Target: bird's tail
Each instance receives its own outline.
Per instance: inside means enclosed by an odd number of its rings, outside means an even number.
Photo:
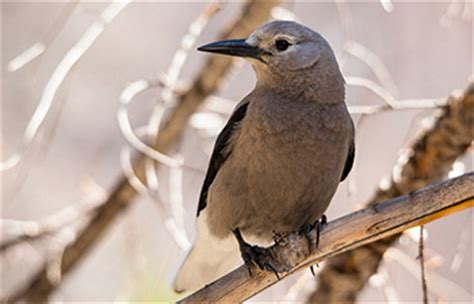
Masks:
[[[240,252],[236,240],[230,237],[224,240],[217,239],[209,234],[205,235],[200,234],[196,242],[187,254],[184,261],[178,271],[174,279],[173,288],[176,292],[192,291],[203,287],[229,272],[236,267],[239,260],[239,256]]]

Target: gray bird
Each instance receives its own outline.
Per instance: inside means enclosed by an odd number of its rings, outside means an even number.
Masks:
[[[175,277],[174,286],[175,291],[191,290],[202,287],[235,268],[239,255],[239,248],[246,263],[255,258],[249,243],[263,245],[271,244],[274,233],[285,234],[296,231],[321,219],[331,200],[340,181],[344,180],[351,170],[354,158],[354,126],[345,103],[345,83],[334,54],[329,44],[321,35],[298,23],[286,21],[274,21],[260,27],[246,39],[221,41],[202,46],[197,50],[243,57],[250,61],[256,73],[257,81],[255,89],[238,104],[229,120],[217,138],[200,196],[197,217],[197,234],[196,241]]]

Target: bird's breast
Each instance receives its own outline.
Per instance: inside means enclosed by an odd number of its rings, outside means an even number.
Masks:
[[[250,138],[261,145],[293,145],[304,146],[311,145],[306,148],[308,148],[321,142],[330,142],[337,139],[336,136],[344,130],[345,122],[336,106],[321,105],[308,103],[275,102],[257,104],[250,109],[248,125],[253,127],[247,130]]]
[[[349,132],[344,131],[344,122],[334,110],[310,105],[284,105],[274,104],[270,106],[250,105],[245,118],[239,129],[239,134],[232,142],[233,149],[231,155],[222,168],[211,188],[210,205],[219,205],[223,212],[215,212],[214,223],[228,223],[230,228],[241,227],[243,231],[260,236],[271,237],[273,231],[296,231],[302,224],[311,222],[318,218],[326,208],[339,182],[348,148]],[[225,221],[223,214],[229,215]]]

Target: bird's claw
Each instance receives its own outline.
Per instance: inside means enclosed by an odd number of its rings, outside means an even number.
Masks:
[[[317,235],[316,240],[316,248],[319,248],[320,240],[320,235],[323,228],[327,223],[327,217],[323,214],[321,218],[322,219],[317,220],[315,224],[313,225],[315,226]]]
[[[267,262],[267,263],[264,264],[264,269],[269,270],[267,271],[272,271],[275,275],[278,281],[279,279],[280,281],[280,277],[278,273],[278,272],[273,265]]]
[[[239,229],[235,229],[234,234],[239,244],[240,249],[242,258],[244,262],[247,267],[249,274],[252,278],[252,273],[251,268],[253,263],[262,270],[272,271],[276,276],[279,281],[280,278],[276,269],[268,258],[268,254],[266,254],[266,249],[258,246],[253,246],[245,242],[241,234]]]
[[[311,231],[316,228],[316,248],[319,248],[320,239],[320,235],[323,228],[327,223],[327,218],[325,215],[321,215],[323,216],[319,219],[313,224],[306,224],[301,227],[299,232],[300,234],[305,236],[308,242],[308,247],[310,252],[312,252],[314,248],[313,243],[313,239],[311,236]]]
[[[279,244],[280,245],[285,242],[285,234],[277,232],[273,230],[272,233],[273,233],[273,237],[272,237],[275,244]]]
[[[310,270],[312,275],[315,277],[316,275],[314,270],[314,266],[318,267],[319,269],[319,264],[317,263],[315,264],[310,266]]]
[[[299,232],[300,234],[305,236],[308,242],[308,248],[310,253],[312,252],[314,248],[312,236],[311,238],[311,231],[316,228],[316,248],[319,248],[320,240],[320,235],[323,228],[327,223],[327,217],[323,214],[320,219],[319,219],[313,224],[306,224],[302,226]],[[313,264],[311,267],[310,265],[310,270],[312,275],[316,277]],[[314,264],[318,267],[320,266],[316,264]]]

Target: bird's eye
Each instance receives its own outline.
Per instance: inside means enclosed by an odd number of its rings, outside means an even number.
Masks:
[[[276,39],[275,45],[278,51],[285,51],[290,45],[291,44],[287,41],[283,39],[278,39],[277,41]]]

